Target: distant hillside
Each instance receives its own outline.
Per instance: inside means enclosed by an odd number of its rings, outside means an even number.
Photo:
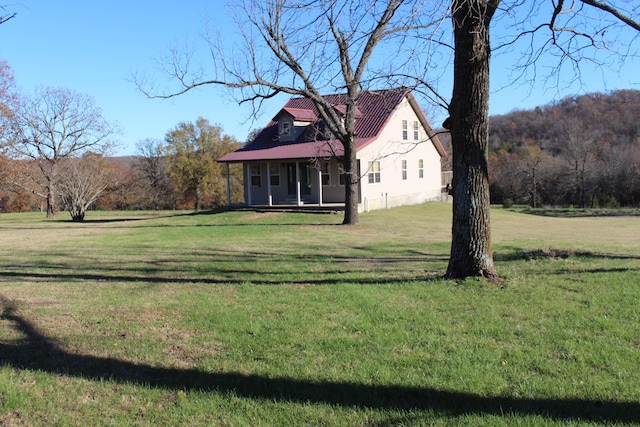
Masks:
[[[504,115],[490,116],[490,150],[504,149],[512,152],[519,147],[529,145],[537,145],[556,152],[555,144],[572,134],[581,133],[597,139],[603,144],[614,146],[636,142],[640,142],[640,90],[619,90],[607,94],[597,93],[565,98],[557,102],[538,107],[533,110],[517,110]]]
[[[620,90],[605,94],[599,93],[568,97],[556,102],[530,110],[517,110],[507,114],[490,117],[489,168],[492,202],[529,204],[534,207],[544,205],[579,206],[640,207],[640,90]],[[444,132],[438,135],[450,154],[451,152],[450,135]],[[451,170],[451,155],[442,160],[443,170]]]

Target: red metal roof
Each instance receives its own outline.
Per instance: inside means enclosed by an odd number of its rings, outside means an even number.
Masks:
[[[317,121],[318,117],[315,111],[311,110],[291,108],[285,106],[271,121],[277,121],[283,112],[285,112],[292,116],[296,121],[313,122]]]
[[[343,117],[346,116],[347,106],[343,104],[339,105],[333,105],[333,108],[343,116]],[[360,109],[356,106],[355,111],[355,115],[356,119],[360,118],[364,115],[363,114]]]
[[[344,150],[340,142],[336,140],[325,140],[323,134],[324,126],[318,118],[317,110],[312,100],[307,98],[291,98],[274,118],[275,119],[284,111],[299,119],[315,117],[315,119],[299,137],[296,141],[289,142],[279,141],[277,121],[273,120],[264,128],[260,132],[255,139],[237,151],[228,154],[219,159],[220,162],[238,162],[268,160],[286,160],[335,157],[340,157],[344,155]],[[358,99],[357,106],[359,112],[355,126],[356,136],[356,150],[366,146],[376,138],[402,100],[407,96],[415,100],[407,88],[363,92]],[[324,95],[324,99],[340,111],[336,106],[345,106],[347,94]],[[445,152],[436,136],[434,144],[440,153]],[[424,115],[421,110],[415,113]]]

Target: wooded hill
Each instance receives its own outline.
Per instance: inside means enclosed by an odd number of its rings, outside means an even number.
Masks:
[[[548,205],[571,205],[583,207],[597,207],[640,206],[640,90],[619,90],[608,93],[594,93],[581,96],[568,97],[556,102],[530,110],[520,110],[490,118],[490,155],[489,166],[493,203],[511,202],[528,204],[533,206]]]
[[[522,146],[533,145],[546,145],[547,149],[557,152],[562,151],[561,141],[571,135],[579,136],[589,139],[598,139],[603,145],[617,146],[640,142],[640,91],[630,90],[620,90],[607,94],[597,93],[565,98],[559,101],[531,110],[517,110],[505,115],[492,116],[490,127],[491,149],[495,151],[502,149],[509,151],[515,151]]]

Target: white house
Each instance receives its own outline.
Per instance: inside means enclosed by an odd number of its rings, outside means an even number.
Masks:
[[[361,179],[359,183],[359,210],[364,211],[426,202],[440,199],[442,189],[441,178],[441,157],[447,155],[444,148],[432,130],[422,110],[408,88],[363,92],[358,100],[356,118],[356,150]],[[306,98],[294,98],[289,100],[266,127],[250,142],[242,148],[220,158],[220,162],[243,164],[245,201],[248,206],[293,204],[298,206],[311,204],[318,206],[344,204],[344,181],[341,168],[343,152],[342,146],[325,128],[312,101]],[[323,97],[339,112],[345,112],[345,93]]]

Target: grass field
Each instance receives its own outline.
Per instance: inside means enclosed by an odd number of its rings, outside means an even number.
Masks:
[[[451,205],[435,203],[362,214],[359,227],[343,227],[339,215],[237,212],[210,214],[90,212],[85,223],[71,223],[65,214],[48,221],[40,214],[3,214],[0,219],[0,426],[209,426],[287,426],[296,425],[359,426],[553,426],[640,425],[640,216],[539,216],[500,209],[492,210],[495,260],[505,282],[499,287],[474,279],[457,282],[443,280],[449,248]]]

